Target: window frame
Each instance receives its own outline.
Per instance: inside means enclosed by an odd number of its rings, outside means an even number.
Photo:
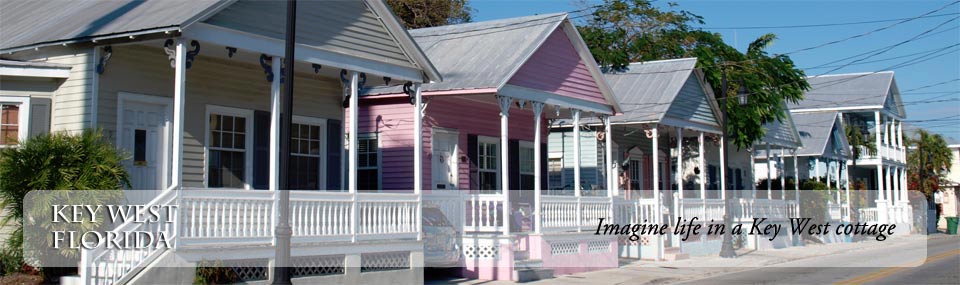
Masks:
[[[328,119],[315,117],[295,115],[294,114],[292,123],[296,124],[316,126],[319,127],[320,136],[319,141],[320,149],[319,154],[315,156],[293,153],[292,148],[290,151],[290,156],[316,157],[319,158],[318,177],[318,185],[320,189],[308,189],[311,191],[317,191],[330,190],[326,189],[327,175],[326,175],[328,155],[327,150],[327,127]],[[307,189],[298,189],[303,190],[307,191]]]
[[[484,190],[476,189],[482,191],[497,191],[502,189],[500,156],[502,151],[499,137],[481,136],[477,136],[477,153],[478,165],[477,163],[478,179],[480,173],[494,173],[495,177],[494,189],[488,190]],[[491,170],[482,168],[482,164],[479,162],[483,160],[480,150],[484,144],[492,144],[497,146],[496,151],[494,154],[494,161],[495,171],[489,171]]]
[[[548,174],[547,186],[548,192],[555,191],[556,185],[552,185],[551,181],[553,180],[551,178],[556,172],[559,176],[559,180],[561,185],[559,185],[560,189],[558,190],[562,191],[564,182],[564,158],[562,153],[552,152],[548,154],[547,174]],[[559,161],[559,171],[555,172],[551,170],[551,162],[555,160]]]
[[[536,154],[536,150],[535,146],[533,142],[527,141],[518,141],[517,159],[518,165],[519,186],[524,184],[524,180],[523,176],[526,175],[533,177],[533,180],[536,180],[536,160],[537,162]],[[529,149],[533,155],[533,159],[530,161],[531,167],[531,171],[527,172],[523,172],[523,149]],[[535,190],[533,189],[520,189],[523,190]],[[535,181],[532,185],[536,185]]]
[[[245,137],[244,158],[244,189],[249,190],[253,189],[252,181],[253,177],[253,129],[254,111],[251,109],[247,109],[208,104],[206,107],[204,121],[204,159],[203,184],[205,188],[209,188],[209,178],[210,148],[210,116],[215,115],[239,117],[245,118],[245,128],[244,133]],[[222,149],[226,151],[237,151],[235,150]],[[225,187],[222,189],[234,189]],[[214,150],[221,150],[215,147]]]
[[[0,103],[19,106],[18,112],[17,135],[17,144],[7,145],[0,145],[0,148],[10,148],[19,146],[21,142],[25,141],[29,135],[30,125],[31,97],[27,96],[0,96]]]
[[[357,138],[358,145],[356,149],[358,161],[357,162],[357,168],[356,170],[358,174],[357,177],[359,180],[359,174],[360,170],[371,170],[376,169],[377,173],[377,193],[383,192],[383,172],[382,149],[382,143],[381,136],[379,132],[367,132],[365,133],[358,133]],[[360,166],[359,159],[360,152],[359,147],[360,140],[372,140],[376,141],[377,147],[376,153],[377,159],[377,166],[374,168],[369,166],[365,167]],[[373,153],[371,152],[364,152],[367,153]],[[356,182],[359,184],[359,181]]]

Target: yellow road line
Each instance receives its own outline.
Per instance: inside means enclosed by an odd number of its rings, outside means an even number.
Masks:
[[[954,250],[952,251],[948,251],[943,253],[928,257],[924,260],[920,260],[904,264],[898,267],[893,267],[866,274],[836,283],[834,284],[862,284],[880,279],[894,274],[909,268],[921,265],[927,262],[931,262],[950,257],[954,255],[960,254],[960,250]]]

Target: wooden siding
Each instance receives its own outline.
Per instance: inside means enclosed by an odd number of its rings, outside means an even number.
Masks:
[[[93,48],[51,47],[35,51],[26,51],[4,56],[9,59],[25,61],[52,63],[67,65],[72,67],[68,78],[64,79],[52,93],[53,102],[51,131],[61,131],[78,132],[91,126],[90,119],[91,100],[89,95],[92,91],[92,79],[95,66],[93,56]]]
[[[543,44],[512,77],[508,82],[508,84],[546,91],[560,95],[603,104],[607,103],[597,84],[597,80],[593,77],[573,46],[562,27],[557,27]]]
[[[423,121],[423,173],[424,189],[432,189],[432,127],[442,128],[459,131],[458,153],[459,161],[458,173],[459,189],[470,189],[470,167],[467,149],[467,135],[476,135],[500,138],[500,125],[499,108],[493,100],[476,100],[463,97],[432,97],[429,101]],[[373,99],[362,100],[358,127],[360,133],[378,132],[380,139],[382,186],[384,190],[408,190],[413,188],[413,108],[406,99]],[[509,118],[509,138],[532,142],[534,138],[533,112],[528,104],[522,111],[513,104]],[[547,137],[545,120],[542,120],[541,139],[546,143]],[[349,122],[345,122],[345,129],[349,130]]]
[[[599,147],[595,131],[589,131],[581,130],[580,134],[581,136],[581,184],[584,185],[584,189],[591,189],[593,185],[598,189],[602,189],[606,188],[604,179],[599,166],[602,164],[603,156],[603,149]],[[574,183],[574,172],[575,168],[574,159],[574,138],[572,129],[565,128],[561,130],[551,131],[549,135],[549,143],[548,148],[554,156],[558,154],[562,155],[563,179],[563,185],[549,185],[550,189],[573,189]]]
[[[718,122],[708,102],[701,83],[695,75],[691,74],[687,79],[676,98],[672,102],[665,116],[680,120],[688,121],[711,126],[719,126]]]
[[[270,84],[266,79],[262,69],[253,62],[240,62],[206,57],[200,54],[186,73],[186,87],[184,135],[184,187],[203,187],[205,166],[204,151],[206,108],[208,104],[254,110],[270,111]],[[139,46],[114,46],[114,52],[105,72],[101,75],[98,114],[99,125],[109,137],[113,138],[116,132],[117,108],[117,97],[119,92],[123,92],[172,98],[174,90],[174,71],[161,48]],[[342,94],[340,83],[335,79],[318,79],[316,75],[298,73],[293,114],[298,115],[339,120],[342,113],[339,98]]]
[[[330,51],[405,66],[412,67],[410,61],[374,13],[360,0],[340,0],[336,1],[300,1],[297,7],[297,42]],[[204,22],[250,33],[278,39],[284,39],[285,30],[284,21],[286,6],[279,1],[263,1],[241,0],[229,6]]]

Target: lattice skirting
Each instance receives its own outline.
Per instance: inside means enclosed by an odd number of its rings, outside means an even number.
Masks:
[[[551,255],[556,255],[575,254],[579,253],[579,242],[575,241],[565,241],[561,242],[550,242],[550,249]]]
[[[291,274],[292,277],[296,277],[319,276],[344,274],[345,270],[344,271],[345,263],[344,265],[345,255],[327,255],[325,256],[314,256],[294,257],[290,260],[293,267]]]
[[[495,245],[464,245],[463,253],[465,258],[492,259],[497,259],[499,255],[499,246]]]
[[[588,242],[587,246],[589,254],[590,253],[599,253],[610,252],[611,250],[610,242],[601,240],[599,241],[592,241]]]
[[[223,262],[224,266],[233,270],[239,279],[244,282],[249,281],[268,280],[268,275],[269,269],[268,267],[269,263],[268,259],[248,259],[244,260],[231,260]]]
[[[390,270],[405,270],[410,268],[410,252],[391,252],[387,253],[377,253],[361,254],[361,272],[387,271]]]

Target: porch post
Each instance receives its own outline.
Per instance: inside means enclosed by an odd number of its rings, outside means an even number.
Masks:
[[[772,174],[771,154],[771,150],[770,145],[768,142],[766,145],[766,153],[767,175],[767,200],[771,200],[772,188],[771,174]]]
[[[617,185],[616,181],[617,175],[617,163],[614,162],[612,147],[612,128],[610,122],[610,116],[604,116],[603,118],[605,137],[605,159],[606,165],[602,167],[606,168],[607,180],[607,196],[611,198],[613,197],[617,190]]]
[[[423,167],[422,156],[423,158],[422,117],[423,113],[421,87],[421,83],[414,83],[414,129],[413,133],[414,149],[414,193],[418,194],[422,193],[423,187],[423,175],[422,173]]]
[[[500,137],[500,154],[501,166],[500,168],[502,193],[504,198],[502,207],[503,211],[502,215],[503,235],[509,235],[510,231],[510,218],[512,214],[509,187],[509,164],[508,135],[509,123],[508,119],[510,106],[512,102],[512,97],[498,96],[500,111],[501,132]]]
[[[281,87],[280,83],[282,60],[279,56],[272,57],[272,71],[275,76],[271,83],[271,110],[270,135],[269,149],[270,153],[269,158],[269,181],[268,190],[275,191],[279,189],[279,154],[280,132],[281,100]]]
[[[678,193],[682,198],[683,192],[683,151],[682,147],[683,133],[683,128],[677,127],[677,146],[677,169],[675,173],[676,177],[676,182],[678,183],[676,191],[674,193],[675,198]],[[674,205],[675,208],[678,205]]]
[[[755,154],[755,149],[750,149],[745,150],[749,152],[750,160],[749,166],[750,168],[750,180],[751,180],[755,181],[750,185],[750,189],[752,190],[752,199],[756,199],[757,197],[757,186],[755,174],[756,169],[754,168],[756,167],[755,162],[756,159]]]
[[[800,199],[799,189],[800,191],[799,185],[800,183],[798,169],[798,158],[797,151],[795,148],[793,151],[793,165],[795,180],[795,194],[796,214],[798,217],[802,216],[800,212],[800,204],[799,197]]]
[[[890,201],[891,205],[896,202],[896,200],[894,194],[894,186],[892,178],[892,175],[893,167],[889,166],[886,167],[886,172],[887,186],[885,190],[887,193],[888,200]]]
[[[534,133],[534,185],[534,227],[535,233],[542,233],[541,220],[541,205],[542,193],[541,160],[541,119],[544,103],[540,102],[532,102],[532,106],[534,114]]]
[[[780,180],[781,188],[781,200],[785,200],[785,193],[786,183],[785,185],[786,177],[786,170],[784,161],[784,157],[785,151],[782,147],[780,150],[778,170],[778,175]]]
[[[704,163],[704,153],[705,149],[704,144],[704,134],[701,130],[699,133],[698,131],[699,153],[699,167],[700,171],[699,175],[700,185],[700,199],[706,199],[706,178],[705,180],[706,169]]]
[[[817,182],[821,182],[820,173],[820,161],[819,156],[816,156],[814,159],[815,164],[814,167],[816,180]]]
[[[348,189],[349,193],[356,193],[358,189],[357,180],[358,175],[357,171],[358,163],[358,155],[357,151],[358,147],[358,134],[359,130],[358,101],[358,73],[354,71],[349,71],[350,81],[350,96],[349,109],[350,117],[349,121],[348,172]]]
[[[720,143],[720,149],[719,147],[720,155],[720,175],[721,187],[720,185],[721,193],[721,199],[726,199],[726,188],[727,190],[726,172],[727,164],[725,152],[725,138],[721,134]]]
[[[879,159],[880,150],[882,145],[881,138],[880,115],[879,111],[874,111],[875,127],[875,143],[877,150],[877,156]],[[883,179],[882,158],[880,163],[877,166],[877,189],[879,193],[879,201],[885,201],[885,194],[883,190]]]
[[[847,222],[850,222],[849,215],[850,217],[850,212],[852,205],[850,195],[850,189],[852,184],[850,180],[849,169],[849,165],[848,167],[845,160],[843,163],[843,174],[845,178],[846,182],[845,187],[845,193],[846,207],[845,205],[847,216]]]
[[[574,144],[573,148],[574,152],[574,193],[576,197],[581,197],[581,187],[580,183],[581,175],[581,148],[580,125],[580,118],[581,114],[580,110],[572,109],[573,121],[573,128]]]
[[[172,184],[178,189],[182,188],[183,146],[183,125],[186,89],[185,83],[186,79],[186,51],[185,40],[181,38],[176,41],[174,92],[174,119],[172,149],[173,154],[172,165]]]
[[[655,212],[654,222],[658,224],[662,222],[663,213],[662,212],[662,207],[663,203],[661,197],[660,187],[659,158],[659,139],[658,126],[654,126],[651,131],[652,133],[653,177],[653,188],[655,205],[654,214]],[[662,260],[664,256],[663,235],[657,235],[656,244],[657,251],[656,258],[658,260]]]

